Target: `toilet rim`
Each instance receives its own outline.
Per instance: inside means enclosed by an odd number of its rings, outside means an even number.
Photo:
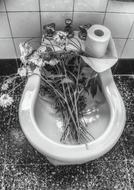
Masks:
[[[45,154],[50,157],[54,158],[58,160],[71,161],[89,160],[89,156],[91,161],[92,160],[104,154],[115,145],[119,138],[123,130],[123,127],[125,123],[126,117],[124,104],[112,77],[111,70],[108,70],[101,74],[100,73],[100,77],[102,82],[103,90],[104,92],[110,108],[111,118],[108,126],[106,131],[97,139],[96,140],[89,143],[88,144],[88,148],[87,150],[84,144],[80,145],[66,145],[57,143],[53,141],[41,133],[40,129],[38,127],[34,117],[34,108],[36,99],[35,96],[38,96],[37,91],[34,95],[34,105],[32,99],[29,99],[32,103],[28,110],[21,110],[22,100],[20,104],[19,115],[19,117],[22,129],[24,133],[33,146],[43,154]],[[34,76],[35,78],[40,76]],[[24,95],[23,98],[24,100]]]

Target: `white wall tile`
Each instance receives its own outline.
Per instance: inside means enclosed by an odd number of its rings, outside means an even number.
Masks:
[[[120,59],[122,51],[124,47],[125,43],[127,39],[114,39],[115,44],[118,56]]]
[[[108,27],[111,31],[112,32],[112,36],[116,38],[127,38],[131,27],[134,19],[134,14],[127,14],[111,13],[107,13],[106,16],[104,23],[104,25]]]
[[[21,12],[11,13],[10,11],[9,16],[10,21],[13,34],[14,37],[40,37],[40,22],[39,13],[37,12]]]
[[[0,0],[0,11],[5,11],[5,8],[3,0]]]
[[[122,55],[122,58],[134,58],[134,39],[128,39],[125,47]]]
[[[65,23],[65,19],[67,18],[71,18],[72,20],[72,13],[70,12],[41,12],[41,14],[42,26],[53,22],[56,24],[56,29],[61,30],[59,29],[64,29]]]
[[[49,11],[47,12],[52,11],[72,11],[73,9],[73,0],[53,0],[55,1],[51,0],[40,0],[41,7],[41,11]]]
[[[107,0],[102,0],[104,1],[100,0],[75,0],[74,12],[75,11],[100,11],[105,12],[106,7],[107,3]]]
[[[103,13],[99,13],[83,12],[74,12],[74,17],[73,22],[74,28],[78,29],[79,25],[90,24],[102,24],[103,22],[104,15]]]
[[[0,39],[0,59],[6,59],[15,58],[16,57],[15,52],[15,50],[13,44],[12,39]]]
[[[5,0],[6,6],[8,11],[39,11],[39,7],[38,0]]]
[[[0,37],[11,37],[10,30],[8,22],[6,13],[0,13]]]
[[[120,12],[124,13],[122,12],[129,13],[134,13],[134,2],[127,2],[123,1],[125,2],[122,1],[110,0],[108,4],[108,6],[107,11],[110,12],[119,12],[122,13]]]
[[[19,44],[23,42],[25,42],[29,40],[30,40],[30,43],[33,48],[36,49],[39,47],[41,40],[40,38],[33,38],[31,41],[31,38],[14,38],[15,45],[17,52],[17,57],[19,58],[20,57],[20,53]]]

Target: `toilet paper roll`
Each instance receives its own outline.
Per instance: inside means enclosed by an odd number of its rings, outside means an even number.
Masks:
[[[89,56],[97,58],[103,57],[105,55],[108,45],[109,41],[111,37],[111,33],[109,29],[102,25],[94,25],[90,27],[87,31],[87,37],[85,43],[85,50],[87,54],[88,52]]]

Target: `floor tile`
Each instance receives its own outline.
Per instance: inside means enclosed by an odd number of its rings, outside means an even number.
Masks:
[[[15,128],[12,126],[8,131],[7,148],[6,163],[9,164],[26,164],[26,139],[21,129],[19,128],[21,127]]]
[[[97,160],[97,161],[101,161],[101,162],[105,161],[103,162],[108,161],[121,161],[125,160],[125,155],[123,150],[122,141],[122,135],[119,140],[113,148],[107,153],[103,156],[98,159]]]
[[[26,152],[26,164],[30,165],[37,164],[48,164],[49,163],[45,156],[38,152],[28,141],[29,140],[27,140],[25,152]]]
[[[88,189],[97,190],[115,190],[113,189],[119,190],[123,189],[129,190],[130,188],[130,186],[127,171],[126,173],[125,162],[115,161],[117,162],[98,162],[94,161],[87,164],[88,176]]]
[[[18,111],[21,95],[23,91],[23,84],[16,88],[14,98],[14,102],[10,109],[4,109],[0,108],[0,112],[1,116],[0,121],[0,183],[0,189],[13,189],[17,190],[21,189],[54,190],[63,190],[61,189],[74,190],[80,189],[84,190],[88,189],[97,190],[125,190],[134,189],[134,181],[133,183],[134,175],[134,123],[134,113],[133,109],[134,101],[133,97],[134,91],[134,78],[129,76],[115,76],[114,78],[117,86],[124,101],[126,109],[127,117],[127,121],[122,135],[120,139],[114,147],[107,154],[100,158],[94,161],[84,164],[80,165],[66,166],[54,166],[49,163],[45,157],[32,147],[32,146],[28,141],[22,131],[21,127],[19,123]],[[17,79],[16,85],[21,83],[21,79]],[[127,160],[127,169],[126,166],[126,158]]]
[[[10,59],[6,58],[4,59],[0,59],[0,78],[1,81],[3,77],[1,77],[3,75],[7,76],[12,74],[16,73],[17,69],[16,66],[17,68],[17,64],[18,60],[17,59],[17,63],[15,59],[11,59],[10,57]]]
[[[53,189],[63,190],[61,189],[76,190],[82,189],[86,190],[88,188],[87,185],[87,175],[86,164],[81,165],[65,166],[56,166],[56,167],[50,164],[48,165],[47,166],[47,185],[48,189],[55,190]]]
[[[134,159],[134,124],[132,123],[128,123],[130,124],[127,124],[125,129],[123,133],[123,144],[126,156],[127,159]]]
[[[134,108],[133,110],[134,104],[133,94],[134,92],[134,78],[133,78],[130,76],[115,76],[114,78],[118,89],[121,95],[125,105],[126,111],[126,117],[128,122],[133,121],[134,115]]]
[[[46,168],[44,164],[44,166],[36,165],[29,166],[27,165],[7,165],[5,171],[5,176],[4,181],[5,189],[13,189],[18,190],[22,189],[29,190],[46,190]]]
[[[114,75],[115,73],[117,76],[117,73],[119,78],[119,75],[125,74],[123,75],[130,75],[134,73],[133,70],[134,72],[134,68],[133,59],[119,59],[117,63],[112,67],[112,71]],[[118,44],[117,43],[118,41],[120,39],[114,39],[117,40],[117,42],[115,41],[116,42],[115,45],[117,44],[117,48],[116,46],[117,50],[120,48],[118,46],[120,46],[121,48],[121,44]],[[126,77],[130,78],[128,76],[125,77],[128,78]]]

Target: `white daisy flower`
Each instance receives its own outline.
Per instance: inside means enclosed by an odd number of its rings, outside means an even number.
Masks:
[[[20,59],[22,63],[26,66],[28,62],[28,61],[24,56],[20,56]]]
[[[41,46],[36,50],[40,53],[45,53],[46,51],[46,46],[42,46],[44,45]]]
[[[54,66],[60,62],[56,59],[52,59],[46,64],[48,64],[52,66]]]
[[[20,67],[22,68],[18,68],[18,72],[17,72],[21,77],[25,77],[27,75],[27,71],[25,67]]]
[[[45,65],[45,61],[44,63],[43,58],[42,60],[37,52],[33,54],[34,55],[30,57],[29,62],[30,62],[37,66],[41,67]]]
[[[67,33],[60,31],[58,31],[55,35],[53,39],[56,44],[62,47],[64,47],[66,43],[67,39]]]
[[[3,91],[7,90],[8,88],[8,83],[6,82],[2,84],[1,89]]]
[[[29,43],[23,42],[24,43],[20,43],[19,46],[21,54],[21,56],[25,57],[26,56],[32,53],[33,49],[30,45]]]
[[[29,43],[23,42],[25,43],[20,43],[19,48],[20,48],[20,52],[21,54],[20,59],[25,66],[28,62],[27,57],[27,56],[31,54],[33,52],[33,48],[31,47]]]
[[[6,81],[7,84],[11,84],[13,80],[13,76],[12,78],[8,78]]]
[[[13,98],[11,97],[7,94],[2,94],[4,95],[0,96],[0,106],[4,108],[8,107],[9,106],[13,103]]]
[[[38,53],[36,51],[31,57],[30,55],[29,62],[35,64],[36,66],[36,63],[40,58]]]
[[[45,62],[41,59],[38,60],[36,65],[40,67],[45,66]]]

